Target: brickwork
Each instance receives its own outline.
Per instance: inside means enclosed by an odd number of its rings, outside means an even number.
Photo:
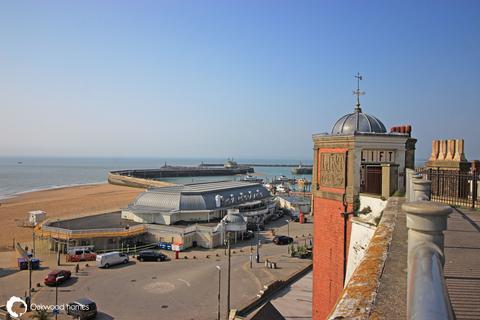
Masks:
[[[344,265],[344,219],[341,213],[344,211],[343,203],[340,201],[316,197],[314,203],[314,261],[313,284],[313,319],[325,319],[333,308],[343,289]],[[348,223],[346,247],[348,248],[348,243],[350,231],[350,223]]]

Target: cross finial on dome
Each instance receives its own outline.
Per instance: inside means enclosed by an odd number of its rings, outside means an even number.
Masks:
[[[355,75],[355,77],[357,80],[357,90],[353,91],[353,93],[357,98],[357,103],[355,108],[355,112],[362,112],[360,102],[360,96],[365,94],[365,92],[364,91],[360,91],[360,80],[363,80],[363,76],[359,73],[357,71],[357,75]]]

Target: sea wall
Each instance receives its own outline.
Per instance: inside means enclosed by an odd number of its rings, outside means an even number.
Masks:
[[[175,185],[174,183],[167,182],[149,179],[145,179],[128,176],[123,175],[111,172],[110,172],[108,176],[108,181],[110,184],[124,186],[143,188],[147,189],[148,188],[161,187]]]

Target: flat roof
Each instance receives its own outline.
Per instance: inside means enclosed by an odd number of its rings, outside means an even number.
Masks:
[[[150,189],[150,191],[173,192],[181,192],[182,194],[193,193],[204,193],[213,192],[221,190],[235,189],[240,188],[251,187],[262,184],[257,183],[242,181],[234,181],[228,180],[226,181],[218,181],[208,182],[194,183],[181,185],[162,187],[158,188]]]
[[[131,226],[140,224],[142,223],[135,222],[131,220],[121,219],[121,211],[116,211],[118,212],[113,212],[83,217],[63,220],[57,221],[49,221],[48,226],[61,228],[69,230],[101,229],[116,228],[123,228],[127,226]]]

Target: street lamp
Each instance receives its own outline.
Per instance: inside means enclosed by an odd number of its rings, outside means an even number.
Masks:
[[[231,241],[230,243],[231,232],[227,232],[228,250],[228,273],[227,292],[227,319],[228,319],[230,312],[230,291],[231,271]]]
[[[55,300],[55,310],[54,308],[55,314],[55,320],[57,320],[58,312],[59,314],[58,299],[58,288],[59,280],[61,280],[65,277],[63,276],[57,276],[55,280],[56,287]]]
[[[220,302],[221,298],[221,270],[220,266],[217,265],[216,267],[218,270],[218,307],[217,316],[217,320],[220,320],[220,314],[221,306]]]
[[[255,237],[254,233],[252,237],[251,236],[250,247],[250,268],[254,267],[252,266],[253,260],[253,242],[255,238]]]
[[[57,245],[57,266],[60,266],[60,239],[59,241],[60,232],[59,223],[60,219],[57,219],[57,237],[56,241]]]
[[[260,262],[259,249],[259,225],[257,221],[257,235],[256,252],[256,262],[258,263]]]
[[[32,253],[32,257],[35,257],[36,251],[35,236],[35,230],[33,230],[32,235],[33,244]]]

